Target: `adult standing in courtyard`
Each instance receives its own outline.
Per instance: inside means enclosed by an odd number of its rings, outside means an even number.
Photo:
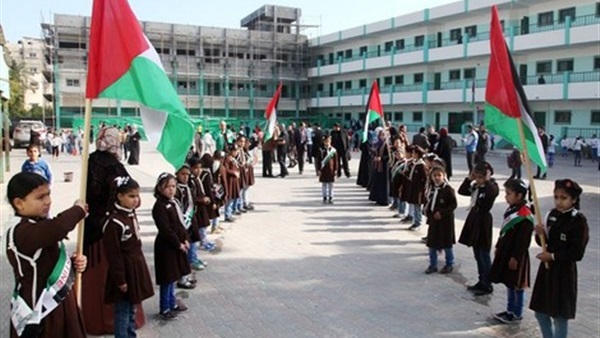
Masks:
[[[545,128],[541,126],[539,127],[538,128],[538,134],[542,143],[543,153],[544,158],[545,158],[549,143],[549,139],[547,134],[545,132]],[[541,172],[541,168],[542,167],[538,166],[536,175],[533,177],[536,179],[546,179],[547,175],[546,171],[543,175]]]
[[[349,169],[347,152],[348,150],[348,137],[346,132],[341,127],[339,123],[335,123],[331,132],[332,144],[336,151],[338,155],[338,168],[337,177],[341,177],[341,172],[343,168],[344,173],[348,179],[351,175]]]
[[[82,277],[82,302],[81,307],[87,334],[98,335],[112,334],[114,327],[114,313],[112,305],[105,304],[104,286],[107,276],[108,264],[105,256],[102,240],[104,223],[108,212],[112,209],[116,198],[114,179],[118,177],[131,177],[121,162],[120,131],[116,128],[111,127],[100,130],[96,142],[96,151],[90,154],[88,171],[86,200],[89,207],[89,214],[85,221],[84,242],[83,251],[88,260],[87,268]],[[136,321],[137,327],[141,327],[144,323],[144,314],[141,305],[137,306]]]
[[[139,165],[140,149],[140,141],[141,137],[136,127],[135,126],[131,126],[131,132],[129,136],[130,150],[130,154],[128,160],[128,164],[133,165]]]
[[[477,147],[478,141],[478,135],[473,126],[470,123],[467,127],[467,134],[464,140],[464,144],[466,152],[466,156],[469,173],[472,171],[474,164],[474,158]]]
[[[453,142],[451,137],[449,136],[447,128],[441,128],[439,131],[439,137],[438,141],[436,145],[435,152],[443,161],[444,159],[446,175],[449,181],[452,175],[452,152]]]

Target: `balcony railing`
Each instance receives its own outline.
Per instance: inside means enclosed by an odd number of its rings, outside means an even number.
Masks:
[[[560,22],[557,20],[550,24],[542,25],[538,23],[528,25],[524,30],[520,25],[514,26],[514,36],[524,35],[549,31],[564,29],[567,22]],[[403,49],[395,48],[384,51],[383,45],[368,46],[368,51],[365,53],[367,58],[371,58],[384,56],[393,54],[398,54],[422,50],[424,46],[418,46],[412,45],[405,45]],[[459,39],[443,38],[439,44],[436,35],[431,35],[426,43],[430,49],[462,44],[467,38],[466,34]],[[571,20],[571,27],[586,26],[592,25],[600,23],[600,16],[591,13],[590,15],[578,16]],[[363,55],[358,53],[349,58],[341,57],[340,61],[337,57],[331,62],[326,58],[320,58],[320,66],[333,65],[341,61],[342,63],[363,59]],[[472,37],[468,37],[468,42],[485,41],[489,40],[490,31],[481,31]],[[313,67],[319,66],[319,59],[314,59],[311,63]],[[507,26],[504,30],[505,35],[508,35],[509,30]]]

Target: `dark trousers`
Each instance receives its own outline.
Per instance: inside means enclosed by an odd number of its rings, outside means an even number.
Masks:
[[[137,337],[135,330],[135,305],[127,301],[122,301],[114,304],[114,334],[115,338],[126,338]]]
[[[512,168],[512,172],[510,177],[508,178],[511,179],[521,179],[521,166],[519,166],[515,168]]]
[[[340,177],[342,169],[343,169],[344,173],[346,176],[350,176],[350,173],[348,164],[348,160],[345,149],[340,150],[336,149],[338,156],[338,168],[339,168],[337,176]]]
[[[312,144],[308,144],[306,145],[306,149],[307,159],[308,163],[312,164],[313,152],[313,146]]]
[[[474,161],[475,165],[477,165],[486,161],[485,157],[486,153],[484,152],[476,152],[475,154]]]
[[[545,172],[542,176],[541,171],[541,167],[538,166],[537,169],[536,177],[541,178],[539,177],[544,178],[546,178],[547,174]]]
[[[479,278],[479,283],[482,287],[482,289],[491,290],[493,289],[490,279],[490,273],[492,264],[490,254],[490,250],[481,249],[473,246],[473,251],[475,259],[476,259]]]
[[[471,173],[474,165],[474,156],[475,154],[476,153],[467,151],[466,156],[469,173]]]
[[[287,153],[284,151],[278,150],[277,153],[277,162],[279,163],[280,167],[280,176],[287,176],[289,173],[286,167],[286,157]]]
[[[302,173],[304,169],[304,160],[305,152],[304,147],[298,147],[297,150],[297,159],[299,168],[299,172],[301,172]]]
[[[268,177],[273,175],[272,173],[273,155],[273,151],[263,150],[262,151],[262,157],[263,155],[262,164],[262,176],[264,177]]]

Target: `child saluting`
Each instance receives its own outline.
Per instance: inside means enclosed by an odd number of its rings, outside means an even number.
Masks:
[[[86,337],[83,322],[76,300],[75,293],[71,291],[74,280],[74,272],[84,272],[87,262],[85,255],[69,256],[62,241],[67,235],[86,216],[87,206],[79,201],[53,219],[48,218],[51,204],[49,182],[43,177],[35,173],[26,172],[16,174],[9,182],[7,188],[7,197],[17,216],[21,217],[20,222],[7,230],[7,257],[14,271],[16,284],[11,305],[11,330],[10,337],[59,337],[82,338]]]

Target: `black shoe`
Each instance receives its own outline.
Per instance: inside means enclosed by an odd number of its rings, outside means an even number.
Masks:
[[[441,274],[448,274],[452,272],[453,270],[453,266],[449,265],[445,265],[440,271]]]
[[[424,273],[426,274],[430,274],[434,273],[438,271],[437,267],[435,267],[429,266],[425,271]]]
[[[487,288],[481,287],[472,291],[475,296],[482,296],[490,294],[494,293],[493,292],[493,288]]]
[[[225,218],[225,220],[223,221],[230,223],[236,222],[235,221],[234,219],[230,217],[231,218]]]
[[[329,198],[328,200],[328,204],[333,204],[332,198]]]
[[[495,319],[503,323],[505,322],[506,318],[509,313],[506,311],[502,311],[504,312],[497,313],[491,316]]]
[[[413,219],[411,216],[410,216],[403,218],[400,222],[400,223],[407,224],[412,223]]]
[[[417,231],[420,227],[420,225],[412,224],[408,229],[408,230],[413,231]]]
[[[243,208],[239,210],[241,211],[239,212],[243,213],[247,213],[249,211],[245,208]]]
[[[165,311],[159,313],[160,318],[164,320],[172,320],[177,318],[177,314],[171,311]]]
[[[321,203],[326,204],[328,203],[327,198],[323,198],[323,202]]]
[[[522,317],[518,317],[512,313],[508,312],[507,315],[498,320],[506,324],[513,324],[521,322],[523,318]]]
[[[532,178],[537,179],[541,178],[537,175],[536,175]]]
[[[346,175],[347,178],[351,178],[351,174],[349,173],[347,174]]]
[[[195,288],[195,285],[191,283],[188,281],[187,281],[183,283],[179,282],[176,284],[177,288],[180,288],[190,290]]]
[[[480,288],[481,287],[481,283],[479,281],[478,283],[467,287],[467,290],[472,292]]]

